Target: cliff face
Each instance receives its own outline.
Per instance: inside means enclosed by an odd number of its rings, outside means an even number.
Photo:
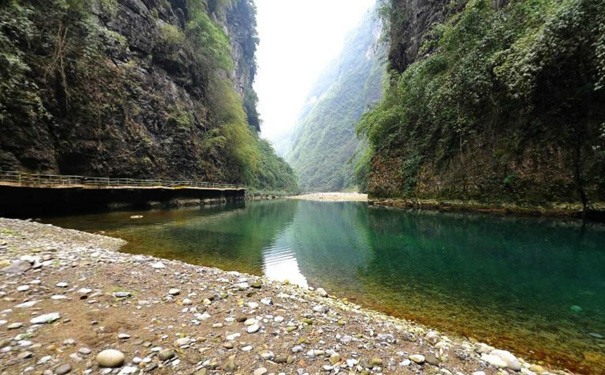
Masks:
[[[605,200],[605,105],[603,52],[605,48],[604,4],[597,0],[543,1],[470,0],[466,1],[434,0],[389,0],[384,7],[390,40],[389,65],[391,69],[391,84],[379,106],[364,117],[358,129],[369,137],[372,152],[368,191],[376,197],[425,198],[537,205],[556,203],[581,203],[588,205]]]
[[[292,148],[287,158],[298,175],[300,188],[307,191],[338,191],[355,185],[353,158],[363,153],[365,144],[358,139],[355,132],[355,125],[369,105],[380,100],[385,69],[384,52],[377,44],[380,33],[380,26],[374,11],[368,13],[355,30],[348,36],[341,53],[320,76],[308,97],[307,104],[302,110],[292,137]]]
[[[248,128],[248,122],[258,124],[252,87],[255,71],[254,55],[257,43],[255,28],[255,9],[250,0],[94,0],[26,0],[3,2],[0,8],[0,169],[52,173],[132,177],[154,177],[246,182],[258,180],[260,159],[267,158],[279,164],[287,174],[285,163],[260,145],[256,133]]]

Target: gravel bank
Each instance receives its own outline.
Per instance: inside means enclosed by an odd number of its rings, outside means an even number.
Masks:
[[[368,202],[368,195],[366,194],[355,193],[337,192],[332,193],[313,193],[295,196],[290,196],[286,198],[291,199],[304,200],[317,201],[351,201]]]
[[[0,219],[0,374],[164,374],[205,375],[229,373],[262,375],[347,374],[472,374],[476,375],[549,373],[544,366],[531,365],[509,353],[460,338],[448,337],[419,325],[386,316],[331,297],[321,289],[309,290],[273,282],[253,276],[148,257],[117,253],[125,241],[26,221]]]

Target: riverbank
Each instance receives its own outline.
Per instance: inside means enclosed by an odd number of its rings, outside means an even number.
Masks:
[[[502,214],[511,214],[525,216],[531,216],[574,217],[579,218],[583,217],[599,221],[605,221],[605,204],[601,203],[593,204],[588,212],[583,213],[581,204],[564,203],[547,206],[541,206],[531,205],[525,206],[513,204],[497,203],[490,204],[473,201],[457,201],[451,200],[447,201],[430,199],[410,199],[388,198],[368,198],[368,204],[375,206],[398,208],[410,208],[445,211],[476,212],[480,212]]]
[[[355,193],[339,192],[329,192],[327,193],[314,193],[306,194],[295,196],[287,196],[288,199],[304,200],[317,201],[337,201],[342,202],[349,201],[368,202],[368,195],[366,194]]]
[[[314,291],[243,274],[143,256],[117,253],[125,241],[27,221],[0,219],[0,367],[3,374],[22,374],[106,373],[99,365],[98,354],[105,349],[115,349],[121,374],[141,373],[202,375],[216,373],[263,374],[335,374],[340,372],[370,374],[480,374],[516,373],[515,368],[524,374],[548,373],[542,368],[485,345],[454,337],[447,337],[420,325],[389,317],[328,296],[322,289]]]

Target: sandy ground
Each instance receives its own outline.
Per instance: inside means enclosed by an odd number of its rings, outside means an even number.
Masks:
[[[314,193],[288,197],[288,199],[308,200],[315,201],[351,201],[368,202],[368,194],[336,192],[333,193]]]
[[[456,337],[449,337],[420,325],[386,316],[331,297],[321,289],[314,290],[270,281],[259,277],[144,256],[115,252],[125,243],[120,240],[32,222],[0,218],[0,375],[33,374],[39,375],[86,374],[165,374],[206,375],[223,374],[282,375],[391,374],[404,375],[437,374],[441,375],[550,374],[545,369],[483,344]],[[105,349],[116,349],[125,357],[114,369],[102,367],[97,355]]]

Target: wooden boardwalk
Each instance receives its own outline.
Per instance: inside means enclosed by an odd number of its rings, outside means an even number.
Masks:
[[[226,191],[239,191],[248,189],[244,186],[209,182],[187,181],[175,181],[159,179],[141,179],[98,177],[92,177],[69,175],[33,174],[12,171],[6,172],[0,171],[0,186],[25,187],[31,188],[60,189],[71,189],[75,188],[86,189],[141,189],[148,190],[157,189],[180,190],[184,189],[199,190]]]

